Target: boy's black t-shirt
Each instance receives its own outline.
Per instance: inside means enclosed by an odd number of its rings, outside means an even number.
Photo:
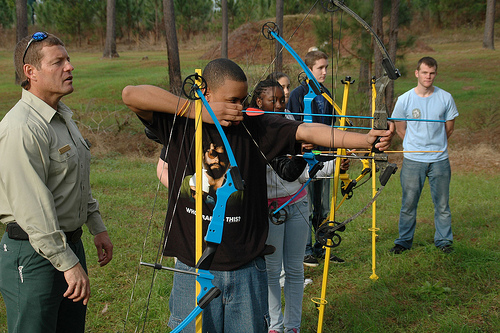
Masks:
[[[299,153],[300,145],[294,140],[299,122],[288,120],[278,115],[266,114],[259,116],[245,116],[244,124],[248,130],[241,124],[223,128],[232,149],[241,175],[245,183],[245,189],[232,194],[227,203],[222,241],[216,253],[210,269],[222,271],[236,269],[249,262],[263,253],[268,232],[268,217],[266,187],[266,161],[280,155]],[[167,148],[166,161],[169,166],[169,196],[174,202],[169,203],[165,223],[167,239],[164,255],[175,257],[190,266],[195,267],[195,204],[194,195],[195,151],[194,146],[195,120],[178,117],[174,120],[174,115],[154,112],[153,124],[146,124]],[[210,169],[209,162],[217,161],[219,169],[212,173],[208,172],[214,179],[224,173],[229,162],[218,131],[215,125],[203,123],[204,157],[204,170]],[[203,236],[206,232],[216,200],[216,189],[204,178],[203,213]]]

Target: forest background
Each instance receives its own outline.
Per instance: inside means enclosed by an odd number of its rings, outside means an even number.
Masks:
[[[330,273],[328,301],[325,325],[329,330],[384,332],[497,332],[499,326],[500,237],[499,218],[500,125],[498,83],[500,57],[492,47],[484,47],[487,1],[415,0],[398,2],[399,15],[395,29],[390,26],[393,1],[383,1],[381,16],[383,39],[387,46],[396,29],[397,53],[395,62],[403,74],[394,86],[394,98],[415,85],[414,65],[422,55],[434,56],[440,65],[436,84],[453,94],[460,114],[449,146],[454,175],[452,181],[452,204],[457,251],[452,256],[442,257],[432,249],[433,212],[427,188],[419,211],[418,240],[413,251],[398,258],[386,254],[397,232],[397,216],[400,193],[398,176],[393,177],[378,205],[381,232],[378,239],[377,265],[380,278],[375,284],[368,279],[371,255],[367,249],[366,216],[343,236],[344,242],[338,251],[349,261],[343,267],[334,267]],[[16,4],[26,3],[26,34],[41,30],[54,33],[64,39],[75,67],[75,92],[64,99],[74,112],[81,131],[93,144],[92,186],[116,246],[115,260],[103,270],[96,266],[90,236],[85,237],[93,294],[88,314],[88,332],[131,331],[144,318],[151,271],[137,267],[148,222],[153,221],[149,243],[157,242],[166,200],[160,200],[151,219],[150,212],[157,185],[154,170],[159,152],[159,146],[144,136],[142,126],[122,104],[120,90],[127,84],[149,83],[170,89],[164,4],[172,1],[150,0],[114,0],[116,54],[105,58],[107,1],[0,0],[0,118],[8,111],[20,97],[20,88],[14,85],[12,53],[17,37]],[[372,38],[350,17],[325,11],[322,1],[299,1],[285,0],[282,35],[302,57],[312,45],[330,54],[330,72],[327,85],[334,93],[340,106],[343,88],[339,81],[348,75],[357,80],[349,97],[349,109],[369,113],[366,79],[375,73]],[[274,70],[275,44],[262,38],[263,23],[276,20],[276,2],[269,0],[228,0],[228,57],[238,62],[249,76],[250,90],[268,72]],[[222,56],[222,3],[203,0],[175,1],[176,28],[180,59],[180,76],[184,78],[214,58]],[[153,290],[146,331],[165,331],[171,278],[167,273],[158,277]],[[303,332],[314,332],[318,313],[308,298],[318,296],[322,276],[321,267],[305,272],[315,282],[306,288],[304,303]],[[374,21],[374,1],[351,0],[345,3],[370,24]],[[368,201],[370,191],[361,189],[341,214],[347,217]],[[298,65],[286,52],[283,56],[283,70],[291,75],[293,86],[297,86]],[[7,331],[4,304],[0,301],[0,332]],[[494,22],[498,21],[498,7],[493,0],[495,9]],[[402,158],[394,154],[390,158],[399,164]],[[401,141],[395,138],[394,149],[399,149]],[[145,246],[154,253],[154,244]],[[498,43],[498,33],[492,40]],[[354,165],[353,175],[359,166]]]

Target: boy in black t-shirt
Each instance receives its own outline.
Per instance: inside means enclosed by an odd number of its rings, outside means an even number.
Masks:
[[[208,84],[205,93],[206,98],[224,129],[246,188],[232,194],[227,203],[222,241],[215,254],[210,270],[215,277],[213,284],[222,290],[222,296],[212,301],[203,311],[203,332],[267,332],[267,278],[263,257],[269,249],[265,245],[268,230],[265,168],[268,160],[281,155],[299,153],[301,141],[328,147],[370,148],[378,136],[383,136],[376,148],[388,149],[393,133],[393,125],[386,131],[371,131],[367,134],[339,131],[323,124],[308,124],[286,119],[278,115],[268,114],[249,116],[242,112],[242,104],[247,96],[248,84],[245,74],[237,64],[227,59],[217,59],[210,62],[205,68],[202,75]],[[160,88],[153,86],[126,86],[122,94],[123,101],[158,138],[168,149],[166,161],[171,169],[175,164],[188,165],[182,174],[168,173],[169,190],[177,194],[185,179],[194,175],[195,158],[191,143],[195,132],[194,107],[190,107],[183,117],[174,118],[184,100]],[[166,218],[166,230],[170,230],[165,244],[164,255],[178,258],[177,267],[192,269],[196,265],[194,250],[195,204],[191,196],[181,196],[171,196],[177,202],[170,202]],[[194,277],[176,273],[170,301],[171,316],[169,326],[176,327],[195,306]],[[203,110],[203,141],[215,143],[211,147],[217,146],[220,136],[208,112]],[[203,200],[204,235],[212,215],[214,201]],[[211,151],[210,156],[215,159],[228,152],[222,150],[218,152]]]

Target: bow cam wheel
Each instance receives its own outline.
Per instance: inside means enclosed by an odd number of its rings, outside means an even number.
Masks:
[[[276,201],[274,201],[270,204],[269,209],[269,217],[272,223],[276,225],[280,225],[284,223],[288,218],[287,213],[286,211],[282,209],[276,212],[277,206],[277,205]]]
[[[337,222],[327,222],[318,228],[315,235],[318,242],[323,246],[333,248],[339,246],[341,242],[341,236],[336,231],[344,231],[346,226],[336,227],[340,224]],[[330,239],[331,243],[328,242]]]
[[[298,75],[297,79],[300,85],[307,85],[307,80],[308,78],[306,73],[304,72],[300,72]]]
[[[264,24],[262,28],[262,33],[265,38],[269,40],[273,40],[274,38],[274,37],[271,33],[271,31],[275,33],[277,35],[279,35],[279,28],[276,23],[272,22],[268,22]]]
[[[201,76],[197,74],[194,74],[187,76],[183,83],[182,87],[182,91],[185,96],[189,99],[192,100],[196,100],[201,98],[197,95],[197,89],[200,89],[202,91],[206,91],[207,84],[204,78]],[[197,83],[198,80],[200,80],[200,84]]]

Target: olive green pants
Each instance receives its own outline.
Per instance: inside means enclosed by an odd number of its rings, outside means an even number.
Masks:
[[[0,288],[7,311],[8,333],[29,333],[74,332],[84,332],[86,308],[81,301],[76,303],[69,299],[63,297],[67,287],[63,272],[56,270],[51,263],[36,252],[27,240],[12,240],[5,233],[0,243]],[[83,268],[87,271],[83,244],[80,239],[77,244],[67,243],[78,257]]]

